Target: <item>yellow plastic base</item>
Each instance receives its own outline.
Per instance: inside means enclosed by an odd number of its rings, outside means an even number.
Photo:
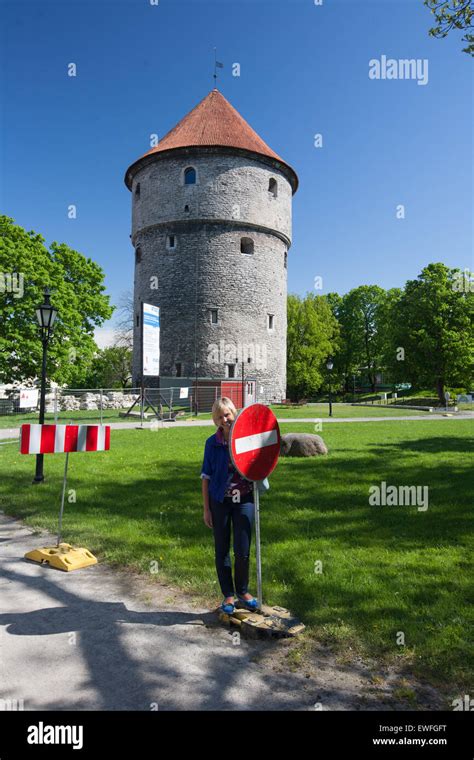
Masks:
[[[63,571],[70,571],[80,569],[97,563],[97,559],[86,548],[76,548],[62,542],[59,546],[45,547],[33,550],[25,554],[25,558],[36,562],[49,564],[50,566]]]

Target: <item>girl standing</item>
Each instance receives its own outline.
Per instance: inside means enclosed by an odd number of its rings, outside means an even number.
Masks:
[[[228,614],[233,614],[235,607],[234,586],[230,553],[230,545],[231,523],[233,528],[233,539],[235,586],[237,596],[242,605],[252,611],[259,609],[259,602],[248,591],[250,546],[254,514],[253,484],[238,473],[232,464],[229,453],[228,443],[230,428],[237,414],[235,406],[229,397],[221,397],[214,402],[212,409],[212,418],[218,430],[206,440],[201,476],[204,511],[204,522],[214,533],[216,570],[224,600],[220,608]]]

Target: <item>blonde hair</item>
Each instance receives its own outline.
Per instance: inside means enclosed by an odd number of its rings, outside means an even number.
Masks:
[[[219,427],[219,423],[216,419],[218,415],[223,409],[227,409],[233,413],[234,417],[237,415],[237,410],[233,402],[230,398],[226,397],[221,397],[216,399],[212,407],[212,418],[216,426]]]

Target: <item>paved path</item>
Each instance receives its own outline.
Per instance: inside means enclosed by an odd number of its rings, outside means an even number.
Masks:
[[[34,532],[19,521],[0,513],[0,700],[22,700],[24,710],[227,710],[358,710],[404,709],[393,696],[398,678],[387,670],[374,687],[372,670],[359,660],[344,666],[336,664],[334,657],[321,648],[311,660],[306,654],[299,673],[290,672],[287,659],[288,649],[298,643],[294,640],[264,641],[241,640],[237,646],[229,630],[218,623],[215,613],[182,592],[166,584],[99,564],[68,573],[24,560],[24,554],[34,548],[56,544],[54,535]],[[442,709],[443,703],[433,689],[421,686],[419,706],[426,709]]]
[[[421,421],[455,419],[470,419],[474,420],[474,412],[459,413],[446,415],[444,414],[428,414],[422,415],[400,416],[339,418],[335,417],[327,418],[320,418],[316,416],[301,418],[278,418],[279,423],[313,423],[317,421],[324,424],[342,423],[365,422],[407,421],[412,420]],[[214,426],[213,420],[199,420],[168,422],[145,422],[143,427],[148,429],[152,423],[161,428],[168,428],[185,427],[189,428],[199,426]],[[0,440],[18,439],[20,431],[19,427],[0,429]],[[129,422],[113,422],[109,423],[104,419],[104,424],[109,424],[112,429],[134,429],[140,427],[139,421]],[[94,424],[90,419],[87,424]]]

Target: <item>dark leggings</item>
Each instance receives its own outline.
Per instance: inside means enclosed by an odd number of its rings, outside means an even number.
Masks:
[[[211,496],[210,507],[212,516],[215,545],[215,558],[216,568],[221,589],[224,597],[234,596],[234,587],[230,554],[230,543],[231,521],[233,526],[233,540],[235,579],[235,587],[237,594],[243,595],[248,592],[249,569],[249,560],[252,528],[254,520],[254,510],[253,493],[242,496],[242,503],[234,503],[231,498],[224,498],[224,502],[216,502]]]

